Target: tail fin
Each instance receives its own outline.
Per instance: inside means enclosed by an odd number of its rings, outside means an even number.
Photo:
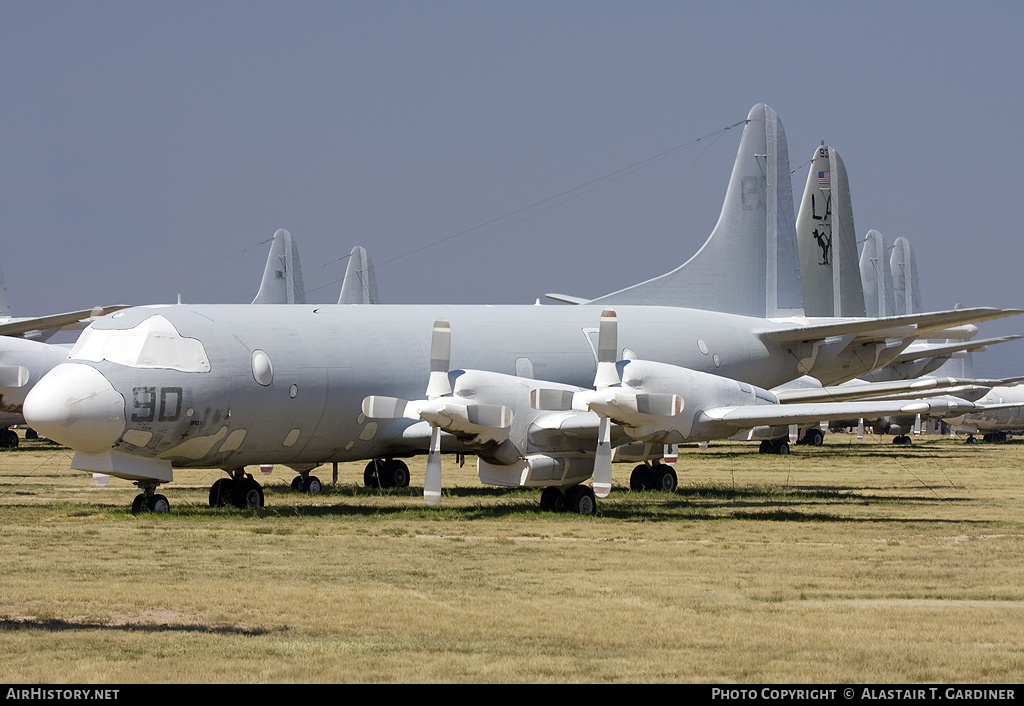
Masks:
[[[883,317],[895,315],[895,301],[889,255],[884,238],[878,230],[870,230],[867,234],[865,242],[860,258],[860,274],[863,291],[866,315],[870,317]]]
[[[340,294],[338,304],[375,304],[379,303],[376,280],[372,261],[364,248],[356,245],[351,252]]]
[[[677,269],[658,277],[592,300],[594,304],[658,305],[679,306],[761,317],[799,314],[801,292],[794,225],[793,198],[786,137],[782,124],[774,110],[759,103],[749,113],[719,219],[711,235],[697,253]]]
[[[800,272],[803,294],[804,313],[808,316],[865,316],[865,305],[857,254],[856,232],[854,227],[852,205],[845,166],[836,151],[822,142],[813,157],[796,222],[796,233],[800,256]]]
[[[890,261],[895,303],[895,309],[894,314],[898,315],[918,313],[922,311],[916,262],[910,243],[906,238],[900,237],[896,239]]]
[[[259,291],[252,303],[257,304],[305,304],[306,300],[297,245],[288,231],[281,229],[275,232]]]

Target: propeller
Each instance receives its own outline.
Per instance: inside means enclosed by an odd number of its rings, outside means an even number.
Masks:
[[[366,417],[390,419],[404,418],[426,421],[431,428],[424,485],[424,500],[429,505],[435,505],[440,501],[442,485],[441,438],[442,431],[468,436],[484,434],[492,436],[511,427],[512,410],[502,405],[467,403],[453,395],[449,374],[451,343],[451,327],[447,320],[439,319],[434,323],[431,340],[430,369],[425,400],[410,401],[399,398],[383,396],[367,396],[361,406]]]

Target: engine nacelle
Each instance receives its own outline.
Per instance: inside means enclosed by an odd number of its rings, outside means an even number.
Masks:
[[[702,410],[716,407],[763,404],[768,405],[779,404],[776,396],[767,390],[723,377],[657,362],[637,360],[618,362],[621,384],[617,389],[620,396],[631,393],[642,401],[645,395],[655,404],[648,404],[646,413],[641,412],[643,405],[638,403],[636,412],[615,414],[607,414],[633,438],[658,443],[678,443],[686,441],[721,438],[722,434],[717,428],[712,434],[705,434],[700,427],[699,415]],[[614,411],[613,405],[602,405],[602,400],[597,400],[598,406],[590,406],[601,415]],[[671,405],[667,404],[668,396],[678,398]]]

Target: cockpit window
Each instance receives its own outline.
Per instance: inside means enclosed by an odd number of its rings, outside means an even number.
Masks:
[[[97,329],[90,326],[82,334],[70,354],[70,358],[98,362],[104,360],[136,368],[154,368],[171,369],[184,372],[210,372],[210,366],[207,354],[201,342],[197,339],[183,338],[166,318],[155,314],[131,329],[121,330]]]

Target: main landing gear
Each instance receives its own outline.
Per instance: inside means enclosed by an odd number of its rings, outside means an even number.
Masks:
[[[759,453],[764,454],[769,454],[788,455],[790,451],[788,439],[784,438],[777,438],[779,439],[763,440],[760,444]]]
[[[291,481],[291,489],[296,492],[307,493],[311,495],[319,495],[322,489],[322,483],[318,477],[307,474],[303,475],[298,475]]]
[[[677,489],[677,475],[672,467],[662,463],[649,464],[639,464],[633,470],[630,477],[630,488],[635,491],[644,490],[651,490],[672,493]]]
[[[541,509],[545,511],[560,512],[566,512],[583,515],[595,515],[597,506],[595,494],[591,487],[582,485],[576,485],[567,489],[551,486],[544,489],[541,496]]]
[[[230,471],[232,477],[218,479],[211,487],[209,498],[209,506],[214,507],[233,506],[239,508],[255,508],[264,506],[264,495],[262,487],[250,474],[245,473],[244,467]]]
[[[403,488],[409,486],[410,474],[408,466],[399,459],[373,459],[366,466],[364,472],[364,485],[368,488]]]
[[[912,440],[910,436],[901,434],[893,437],[892,443],[896,445],[904,445],[908,446],[912,445]]]

